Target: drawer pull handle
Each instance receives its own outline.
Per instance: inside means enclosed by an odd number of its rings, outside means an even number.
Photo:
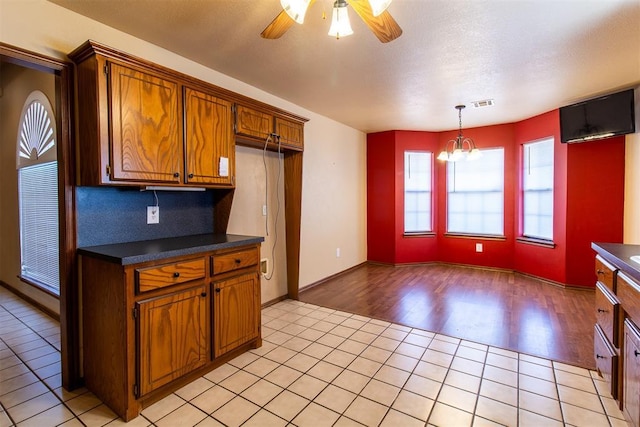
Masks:
[[[241,259],[236,259],[234,260],[236,264],[240,264],[241,263]]]
[[[597,310],[598,313],[603,313],[607,312],[607,310],[599,308]]]
[[[206,292],[202,292],[201,295],[201,297],[206,297],[207,295],[207,293]]]
[[[636,358],[637,357],[640,355],[640,351],[639,353],[638,350],[634,350],[634,354]]]
[[[605,357],[598,354],[596,354],[596,359],[605,359]]]
[[[605,273],[605,271],[603,270],[598,269],[597,272],[598,275],[604,275]]]
[[[216,293],[220,293],[221,292],[221,288],[216,288],[215,291]]]
[[[173,275],[174,278],[178,278],[180,275],[180,273],[178,272],[174,272]]]

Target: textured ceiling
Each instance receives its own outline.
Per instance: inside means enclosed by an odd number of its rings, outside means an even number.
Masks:
[[[332,0],[319,0],[309,9],[304,25],[294,25],[281,39],[264,40],[258,35],[282,9],[278,0],[49,0],[59,5],[164,48],[315,112],[366,132],[398,129],[438,131],[457,128],[457,103],[470,106],[463,113],[463,126],[469,127],[517,121],[584,99],[640,84],[640,0],[395,0],[388,10],[405,32],[401,37],[387,44],[380,43],[353,11],[348,11],[355,35],[337,40],[326,35],[330,22]],[[472,101],[495,99],[493,107],[470,108]],[[329,18],[322,19],[323,9]]]

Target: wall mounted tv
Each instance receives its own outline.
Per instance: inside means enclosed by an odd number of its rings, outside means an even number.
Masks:
[[[561,142],[566,143],[582,142],[627,134],[635,132],[634,89],[624,91],[596,98],[560,108],[560,120]]]

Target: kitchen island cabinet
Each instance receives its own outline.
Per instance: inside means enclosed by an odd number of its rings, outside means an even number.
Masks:
[[[169,394],[190,381],[245,351],[261,346],[259,256],[261,237],[229,235],[198,235],[183,237],[80,248],[81,271],[84,378],[87,388],[126,421],[136,417],[143,408]]]

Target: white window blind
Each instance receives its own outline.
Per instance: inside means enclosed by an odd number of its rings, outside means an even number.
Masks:
[[[480,235],[504,235],[504,148],[499,148],[481,150],[483,158],[469,161],[447,162],[447,232]]]
[[[523,189],[523,229],[522,233],[524,237],[540,238],[546,240],[553,240],[553,212],[554,142],[552,138],[540,141],[524,144],[523,149],[522,181]]]
[[[404,229],[405,233],[416,233],[432,231],[432,164],[432,152],[405,151],[404,156]]]
[[[24,278],[31,279],[50,288],[58,294],[59,286],[58,230],[57,161],[20,168],[19,175],[21,250],[21,273]]]
[[[58,295],[60,284],[59,265],[59,254],[58,179],[57,174],[55,118],[49,101],[44,93],[35,90],[28,97],[24,105],[18,130],[17,149],[18,189],[21,260],[21,277]]]

